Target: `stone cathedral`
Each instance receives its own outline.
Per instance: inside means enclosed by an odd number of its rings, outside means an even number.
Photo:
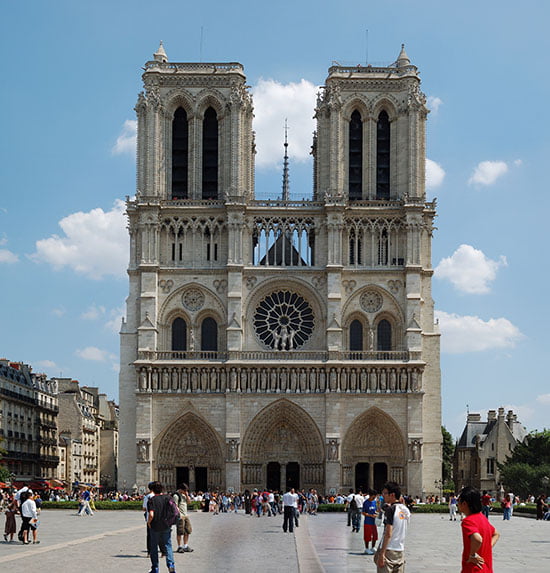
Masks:
[[[130,240],[129,293],[121,334],[119,484],[142,486],[157,478],[172,490],[183,480],[193,489],[314,488],[324,493],[356,487],[380,487],[390,478],[412,495],[437,491],[434,482],[441,477],[440,336],[434,321],[431,254],[435,202],[425,201],[425,123],[428,112],[417,69],[402,49],[395,63],[384,67],[332,65],[315,106],[316,130],[312,138],[313,190],[297,190],[311,199],[294,201],[289,198],[286,153],[282,196],[265,201],[255,198],[253,104],[240,63],[170,63],[162,44],[143,72],[144,89],[137,100],[137,189],[135,199],[127,201]]]

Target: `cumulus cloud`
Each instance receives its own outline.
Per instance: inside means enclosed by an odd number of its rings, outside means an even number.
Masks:
[[[518,328],[505,318],[492,318],[486,321],[476,316],[462,316],[437,310],[435,314],[440,326],[442,352],[453,354],[476,352],[504,348],[513,348],[524,336]]]
[[[16,254],[9,250],[8,249],[0,248],[0,263],[5,263],[9,264],[13,263],[18,262],[19,258]],[[6,246],[7,242],[7,238],[3,237],[4,238],[0,238],[0,247]]]
[[[58,369],[57,365],[54,361],[46,359],[47,360],[41,360],[34,363],[35,367],[47,369]]]
[[[470,245],[462,244],[453,254],[452,256],[442,259],[435,269],[435,276],[440,279],[446,279],[450,281],[456,289],[462,292],[470,294],[484,294],[490,292],[490,283],[495,280],[498,268],[507,266],[507,259],[502,255],[498,261],[490,259],[480,250],[476,249]]]
[[[439,164],[432,160],[426,158],[426,189],[434,189],[439,187],[443,182],[445,175],[445,171]]]
[[[124,277],[128,259],[128,241],[126,229],[125,206],[123,201],[117,200],[110,211],[103,211],[100,207],[87,212],[77,212],[62,219],[59,224],[65,236],[54,235],[36,242],[36,252],[30,257],[36,262],[44,262],[50,264],[57,270],[67,267],[78,273],[97,280],[107,276]]]
[[[97,306],[93,304],[84,312],[80,316],[82,319],[87,320],[94,321],[105,315],[106,309],[102,306]]]
[[[477,185],[488,186],[493,184],[502,176],[508,172],[508,165],[503,161],[481,161],[476,167],[468,182],[471,185]]]
[[[105,350],[103,350],[93,346],[89,346],[82,349],[78,349],[74,352],[77,356],[85,360],[103,362],[116,359],[115,355]]]
[[[112,149],[113,155],[128,154],[135,155],[136,149],[137,125],[137,120],[126,120],[123,125],[121,132],[117,139],[115,144]]]
[[[120,332],[122,316],[124,318],[126,311],[124,304],[120,306],[110,310],[109,313],[109,318],[105,324],[105,328],[115,334],[117,334]]]
[[[428,96],[427,100],[428,108],[435,114],[438,112],[439,108],[443,103],[443,102],[439,97],[433,96]]]
[[[289,157],[294,161],[303,162],[309,159],[312,142],[312,135],[315,128],[315,123],[313,117],[318,87],[303,79],[298,83],[283,84],[273,80],[260,79],[257,84],[252,90],[254,99],[254,128],[256,132],[256,165],[260,168],[272,168],[281,164],[283,152],[285,118],[288,120]]]

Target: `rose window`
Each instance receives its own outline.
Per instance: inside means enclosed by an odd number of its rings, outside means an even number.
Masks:
[[[264,298],[257,307],[254,316],[254,326],[256,334],[265,345],[274,350],[290,350],[299,348],[310,339],[314,326],[314,317],[312,309],[308,302],[301,295],[288,291],[277,291]]]

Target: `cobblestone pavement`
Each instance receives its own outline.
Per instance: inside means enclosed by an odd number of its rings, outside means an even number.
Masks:
[[[292,534],[281,532],[282,517],[259,518],[236,514],[210,515],[192,512],[191,519],[194,530],[189,543],[196,551],[185,554],[175,554],[176,568],[180,573],[189,568],[195,572],[282,573],[289,572],[312,573],[375,572],[372,557],[363,554],[362,534],[351,533],[344,514],[324,514],[314,517],[301,516],[299,528]],[[99,511],[92,517],[78,517],[71,511],[52,510],[42,512],[39,533],[40,545],[0,542],[0,570],[9,573],[27,572],[46,573],[77,571],[81,573],[146,573],[151,566],[145,552],[145,526],[141,512],[125,511]],[[449,522],[446,516],[426,514],[413,515],[406,544],[407,573],[456,573],[460,568],[461,535],[459,522]],[[492,521],[502,534],[495,552],[495,573],[541,573],[550,571],[550,523],[515,516],[509,523],[495,517]],[[161,571],[166,570],[161,562]]]

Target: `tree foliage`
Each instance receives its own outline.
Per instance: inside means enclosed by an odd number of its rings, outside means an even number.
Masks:
[[[10,472],[8,468],[2,465],[0,465],[0,481],[3,482],[8,482],[10,479]]]
[[[550,477],[550,430],[530,433],[524,442],[517,445],[513,452],[499,468],[504,487],[523,497],[548,492],[548,484],[545,489],[543,478]]]
[[[455,447],[453,439],[451,435],[444,426],[441,427],[442,435],[442,479],[444,483],[449,483],[452,479],[453,460]]]

